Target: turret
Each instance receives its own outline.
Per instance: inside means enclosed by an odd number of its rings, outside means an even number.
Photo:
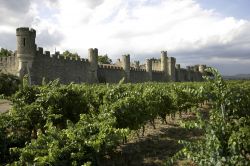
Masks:
[[[30,29],[26,27],[21,27],[16,29],[17,43],[17,57],[19,62],[18,69],[18,74],[21,79],[24,75],[28,74],[29,81],[31,82],[30,70],[32,66],[34,55],[35,57],[36,47],[35,40],[36,36],[36,32],[34,29]]]
[[[179,81],[180,83],[181,79],[181,74],[180,76],[181,73],[180,68],[180,64],[176,64],[176,81]]]
[[[148,74],[148,80],[151,81],[152,81],[152,59],[146,59],[146,71]]]
[[[206,65],[199,65],[199,72],[203,74],[204,74],[206,67]]]
[[[191,78],[191,67],[189,66],[185,67],[187,68],[187,81],[192,81]]]
[[[198,65],[194,65],[193,67],[192,65],[192,69],[193,71],[191,77],[192,77],[192,81],[198,81],[199,79],[199,66]]]
[[[34,29],[30,29],[26,27],[16,28],[17,44],[17,54],[19,54],[19,56],[26,56],[26,57],[35,52],[36,48],[35,40],[36,36],[36,31]]]
[[[98,82],[97,72],[98,66],[98,61],[97,63],[98,55],[98,49],[96,48],[92,49],[94,48],[89,48],[88,51],[88,57],[90,64],[90,74],[91,78],[90,82],[93,83]]]
[[[199,71],[199,67],[200,66],[197,65],[193,66],[193,70],[194,72],[198,72]]]
[[[164,80],[167,81],[168,79],[168,62],[167,64],[168,59],[167,55],[167,51],[161,51],[161,71],[163,71],[164,75]]]
[[[128,82],[130,81],[130,56],[128,53],[127,55],[123,55],[122,58],[122,66],[125,73],[125,81]]]
[[[175,67],[176,59],[172,57],[171,57],[169,58],[168,59],[168,70],[169,80],[171,81],[175,81]]]
[[[39,55],[43,55],[43,48],[42,47],[38,47],[37,54]]]

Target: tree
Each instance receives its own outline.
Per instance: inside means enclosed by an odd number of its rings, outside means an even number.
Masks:
[[[99,55],[98,58],[98,63],[103,64],[111,64],[112,62],[112,61],[108,56],[107,54],[103,55]]]
[[[10,56],[14,53],[12,51],[7,49],[1,48],[0,53],[0,57],[5,57]]]
[[[77,59],[75,58],[79,58],[81,57],[77,54],[79,53],[74,52],[76,53],[71,53],[71,52],[67,50],[65,51],[64,51],[62,55],[63,57],[72,58]]]

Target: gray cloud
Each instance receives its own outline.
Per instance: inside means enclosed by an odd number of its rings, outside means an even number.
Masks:
[[[15,0],[0,0],[1,6],[1,8],[5,8],[6,9],[10,12],[17,13],[26,13],[29,9],[30,4],[31,4],[30,0],[17,0],[19,1]]]
[[[38,3],[38,6],[39,5],[38,1],[24,0],[0,0],[0,25],[6,26],[6,25],[10,27],[12,29],[10,33],[2,32],[0,32],[0,47],[7,48],[13,50],[17,49],[16,48],[16,43],[15,28],[22,26],[30,27],[35,26],[39,26],[40,22],[40,19],[30,14],[30,10],[32,3]],[[60,43],[63,38],[63,35],[58,32],[53,33],[55,34],[51,34],[47,31],[49,30],[45,30],[38,34],[37,39],[38,46],[47,47],[53,47],[58,44]],[[45,1],[49,3],[52,5],[55,5],[59,2],[56,0],[54,1],[50,0]]]
[[[229,33],[229,42],[220,42],[220,36],[215,36],[206,38],[205,41],[201,41],[186,43],[179,43],[180,47],[175,50],[167,50],[170,56],[176,57],[177,63],[188,64],[197,64],[204,63],[216,67],[224,74],[229,75],[239,73],[250,73],[250,65],[246,63],[241,63],[237,64],[231,59],[237,59],[241,62],[246,61],[250,62],[250,23],[248,22]],[[42,4],[44,1],[18,0],[0,0],[0,25],[6,25],[12,27],[36,25],[38,28],[41,24],[39,18],[34,18],[34,16],[28,15],[32,3]],[[129,44],[133,40],[129,40],[138,37],[148,37],[150,41],[153,35],[162,34],[168,29],[169,32],[176,27],[176,22],[180,22],[184,21],[190,17],[189,15],[184,15],[179,18],[168,21],[164,24],[160,24],[158,27],[150,29],[151,28],[140,28],[140,22],[130,25],[132,27],[127,29],[125,28],[117,31],[110,36],[110,38],[118,38]],[[58,32],[51,34],[47,30],[43,30],[37,37],[37,42],[38,46],[53,48],[57,45],[59,45],[64,38],[64,35]],[[131,60],[139,60],[143,62],[147,58],[160,58],[160,50],[155,51],[149,52],[149,49],[140,49],[128,47],[126,53],[131,53]],[[0,47],[3,47],[14,50],[16,46],[16,41],[15,30],[13,34],[0,32]],[[139,4],[133,0],[129,0],[122,3],[122,6],[127,8],[129,17],[130,17],[131,10],[135,8],[136,6],[157,5],[163,1],[155,0],[147,0],[140,4]],[[88,7],[93,9],[102,4],[105,0],[85,0],[84,3],[86,3]],[[104,21],[111,22],[119,12],[121,8],[117,8],[112,11],[106,11],[111,12],[110,16]],[[59,0],[45,0],[45,2],[49,4],[49,7],[56,8],[58,4]],[[121,50],[127,47],[125,45],[121,45]],[[131,16],[130,20],[133,19],[137,19]],[[51,15],[46,12],[49,18]],[[86,22],[89,20],[84,20],[81,22]],[[226,39],[226,35],[221,38]],[[217,62],[213,59],[218,59],[218,62]],[[89,19],[90,17],[85,17]]]
[[[36,42],[38,46],[39,47],[43,47],[52,48],[60,44],[64,37],[63,36],[60,32],[56,32],[52,34],[49,33],[48,30],[43,30],[39,35],[38,34],[36,38]],[[9,49],[14,51],[15,49],[16,51],[16,37],[15,33],[0,33],[0,47]]]
[[[9,25],[15,25],[22,24],[24,25],[31,22],[32,20],[32,18],[30,16],[26,16],[29,11],[30,5],[31,5],[31,1],[29,0],[17,0],[19,1],[13,0],[0,0],[0,5],[1,3],[0,10],[0,25],[8,24]]]
[[[250,72],[250,64],[242,64],[233,63],[229,64],[211,64],[209,65],[219,70],[219,72],[223,75],[229,75],[244,74],[249,74]]]
[[[57,6],[59,1],[57,0],[43,0],[52,7],[56,7]]]
[[[61,34],[61,33],[57,31],[52,34],[49,33],[48,30],[43,30],[37,37],[36,39],[37,43],[38,46],[45,47],[53,47],[60,44],[60,42],[64,39],[63,34]]]
[[[195,59],[202,59],[221,58],[231,58],[242,59],[242,60],[246,59],[250,59],[250,46],[247,50],[247,48],[243,48],[239,45],[233,45],[229,44],[227,45],[220,45],[208,46],[193,50],[192,49],[188,50],[179,50],[171,52],[172,55],[182,58],[185,58],[186,61],[189,61]]]
[[[89,6],[87,7],[94,8],[100,5],[105,1],[103,0],[86,0],[86,4]]]
[[[84,0],[84,4],[85,2],[86,4],[89,8],[94,8],[100,5],[105,1],[103,0]],[[43,0],[51,7],[57,7],[58,6],[59,0]]]
[[[246,23],[245,25],[235,31],[229,32],[231,33],[227,35],[232,35],[232,40],[229,42],[221,43],[219,37],[208,38],[206,44],[202,46],[199,46],[199,42],[191,44],[192,43],[186,44],[187,46],[184,47],[173,51],[172,54],[180,58],[184,61],[192,61],[196,59],[201,60],[206,60],[214,58],[229,59],[238,59],[243,61],[246,60],[250,60],[250,23]],[[197,47],[193,46],[197,44],[198,45]]]
[[[197,49],[199,50],[190,50],[179,52],[178,51],[174,52],[170,52],[170,56],[173,56],[177,58],[177,63],[190,64],[206,64],[213,67],[217,68],[222,74],[230,75],[242,73],[249,73],[250,71],[250,64],[244,63],[246,60],[250,62],[250,47],[247,49],[242,49],[241,47],[233,46],[229,44],[230,45],[213,46]],[[238,60],[236,61],[232,60],[234,59]]]
[[[6,48],[11,50],[15,50],[16,48],[16,38],[15,34],[5,33],[0,33],[0,47]]]
[[[181,68],[186,68],[185,64],[186,65],[205,64],[209,66],[217,68],[221,74],[226,75],[245,74],[249,74],[250,72],[250,48],[247,50],[236,49],[236,50],[224,47],[217,48],[217,50],[214,50],[214,48],[209,48],[192,51],[175,52],[169,51],[168,54],[169,57],[175,57],[176,59],[176,63],[178,64],[182,64]],[[156,52],[151,52],[153,53],[131,55],[131,61],[138,60],[140,60],[141,63],[145,63],[145,59],[148,58],[160,58],[160,51]],[[240,60],[238,61],[230,61],[230,60],[235,58]],[[218,57],[218,60],[214,60],[211,58],[216,58],[214,57]],[[214,52],[218,52],[215,55]]]
[[[195,43],[180,43],[181,47],[175,50],[168,50],[168,56],[175,57],[176,59],[176,63],[186,64],[190,65],[199,64],[206,64],[213,67],[217,68],[222,74],[227,75],[232,75],[241,73],[245,74],[250,73],[250,24],[248,23],[239,29],[235,32],[231,32],[230,35],[234,34],[233,35],[232,40],[224,43],[220,42],[219,37],[212,37],[207,39],[207,43],[201,46],[202,41],[198,41]],[[134,57],[140,57],[140,61],[144,62],[146,58],[160,58],[160,51],[144,54],[140,53],[132,56],[133,60],[138,60]],[[181,66],[184,68],[186,66]]]

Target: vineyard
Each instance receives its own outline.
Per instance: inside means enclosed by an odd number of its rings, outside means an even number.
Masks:
[[[2,97],[12,101],[13,105],[10,111],[0,114],[0,165],[96,165],[103,165],[101,162],[105,156],[111,154],[118,145],[125,144],[134,132],[139,136],[143,136],[149,124],[155,129],[156,120],[160,120],[163,124],[169,123],[169,116],[173,119],[180,118],[178,125],[190,129],[196,129],[202,132],[202,136],[195,141],[180,140],[181,150],[166,160],[164,165],[174,165],[178,160],[187,159],[191,161],[193,165],[209,166],[218,165],[250,165],[250,81],[235,81],[225,82],[216,70],[208,67],[207,71],[213,73],[214,77],[208,77],[206,82],[194,83],[158,83],[124,84],[121,80],[120,84],[97,84],[93,85],[83,84],[76,84],[62,85],[57,81],[46,83],[40,86],[28,86],[27,82],[23,80],[22,87],[12,95],[5,93]],[[193,113],[196,117],[191,120],[185,120],[181,117],[188,113]],[[208,106],[207,116],[197,108]],[[0,84],[0,91],[5,89]]]

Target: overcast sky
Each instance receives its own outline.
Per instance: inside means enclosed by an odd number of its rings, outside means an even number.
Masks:
[[[131,61],[136,60],[143,62],[145,58],[160,57],[160,50],[168,50],[168,56],[174,56],[184,69],[185,65],[206,64],[217,68],[223,75],[231,75],[241,73],[250,73],[250,0],[0,0],[0,47],[2,47],[14,50],[16,46],[15,28],[23,26],[28,27],[32,27],[37,30],[37,45],[51,51],[58,50],[62,52],[67,49],[73,52],[78,52],[83,58],[87,58],[87,49],[93,47],[99,49],[99,54],[108,54],[114,61],[122,55],[130,53],[131,57]]]

